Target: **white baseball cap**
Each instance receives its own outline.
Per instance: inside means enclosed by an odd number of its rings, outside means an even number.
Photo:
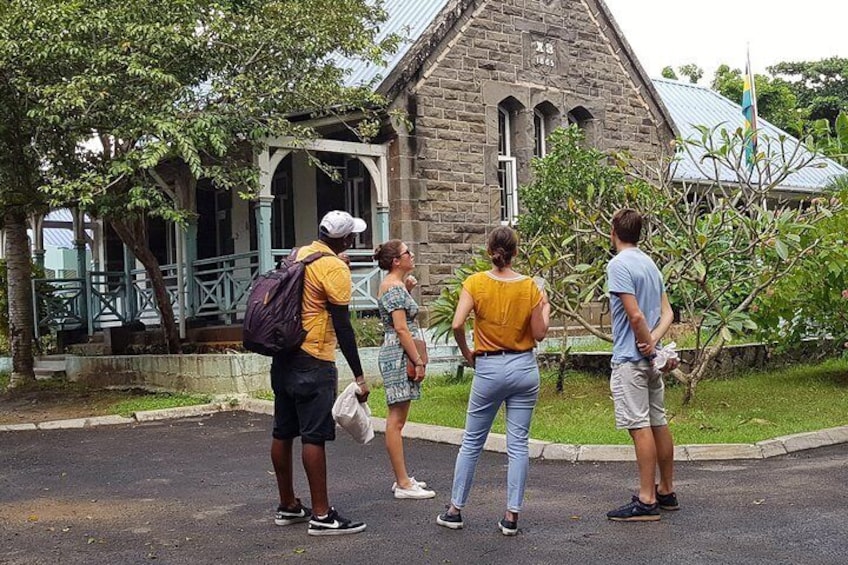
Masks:
[[[363,232],[367,229],[367,225],[365,221],[359,218],[354,217],[345,211],[335,210],[327,213],[322,219],[320,223],[320,227],[326,235],[332,238],[342,238],[352,233],[359,233]]]

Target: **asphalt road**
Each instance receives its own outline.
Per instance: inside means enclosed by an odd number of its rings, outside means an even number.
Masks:
[[[848,444],[768,460],[679,464],[677,489],[683,509],[654,523],[611,523],[604,512],[627,501],[636,480],[634,463],[595,463],[532,462],[520,535],[512,538],[501,536],[495,525],[505,505],[505,454],[483,454],[462,531],[449,531],[435,525],[434,518],[447,502],[456,447],[419,441],[407,442],[407,458],[415,476],[433,485],[439,496],[427,501],[396,501],[390,496],[391,474],[380,435],[368,446],[359,446],[342,436],[329,449],[331,501],[343,514],[369,523],[365,533],[328,539],[307,536],[305,524],[276,528],[272,519],[276,492],[269,459],[270,417],[240,412],[205,418],[135,426],[0,434],[0,564],[235,563],[366,563],[370,564],[467,563],[601,563],[848,564],[848,493]],[[303,472],[298,469],[297,492],[308,499]]]

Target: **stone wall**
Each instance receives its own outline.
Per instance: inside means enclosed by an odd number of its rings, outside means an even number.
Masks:
[[[567,122],[569,111],[580,117],[590,143],[604,150],[625,150],[642,157],[652,157],[673,134],[656,102],[650,82],[646,82],[602,4],[589,0],[503,0],[454,3],[467,9],[408,83],[408,89],[395,100],[395,107],[407,112],[414,126],[412,133],[401,132],[391,149],[391,234],[411,242],[419,264],[421,288],[425,297],[435,295],[456,266],[466,261],[471,250],[485,243],[487,231],[500,223],[500,188],[498,184],[498,105],[502,103],[509,107],[519,184],[530,180],[534,141],[533,118],[536,107],[544,110],[548,131]]]
[[[734,345],[725,347],[710,367],[708,378],[728,378],[740,376],[747,370],[758,370],[802,363],[807,363],[838,356],[840,352],[838,345],[832,342],[815,340],[806,342],[801,347],[789,352],[777,352],[773,348],[763,344]],[[571,354],[571,369],[608,378],[610,373],[611,352],[591,352]],[[559,355],[555,353],[539,353],[538,358],[540,365],[545,368],[555,368],[559,361]],[[681,369],[685,372],[689,372],[694,355],[694,350],[681,349],[679,353],[681,360]]]

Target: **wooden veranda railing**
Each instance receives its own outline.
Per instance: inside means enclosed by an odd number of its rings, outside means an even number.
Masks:
[[[125,272],[89,272],[85,278],[50,279],[33,279],[32,286],[37,335],[46,328],[61,329],[87,328],[90,333],[110,325],[117,325],[136,320],[155,325],[160,319],[151,282],[143,269],[129,271],[129,282]],[[193,261],[190,269],[180,272],[177,264],[165,265],[161,267],[177,320],[184,316],[179,307],[184,306],[186,316],[192,318],[220,319],[223,323],[234,324],[241,320],[252,283],[258,272],[258,251]],[[377,293],[383,274],[372,258],[370,251],[351,250],[352,298],[351,309],[362,311],[377,310]],[[272,250],[275,260],[289,255],[289,249]],[[182,291],[184,300],[179,300]]]

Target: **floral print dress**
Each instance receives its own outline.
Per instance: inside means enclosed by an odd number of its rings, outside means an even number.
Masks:
[[[379,352],[378,362],[383,380],[387,403],[388,405],[413,400],[420,399],[420,383],[411,381],[408,377],[406,371],[408,358],[400,342],[394,327],[392,312],[396,310],[405,310],[408,327],[414,338],[420,338],[420,329],[415,319],[420,308],[404,286],[397,285],[389,288],[378,300],[380,318],[385,330],[383,343]]]

